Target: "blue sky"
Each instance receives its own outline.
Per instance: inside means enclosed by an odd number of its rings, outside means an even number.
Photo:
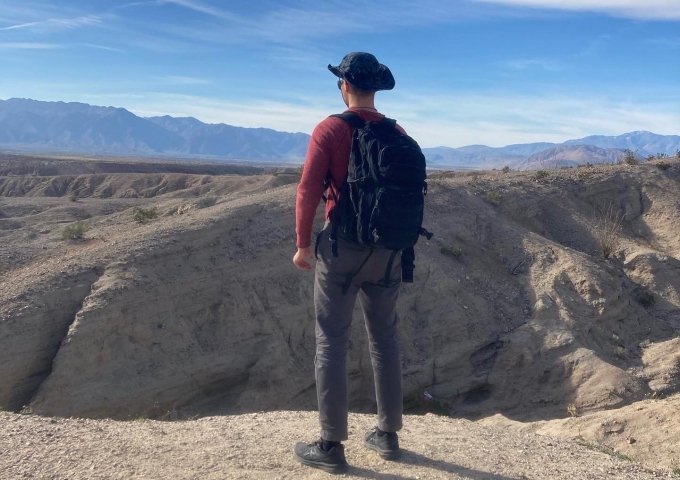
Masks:
[[[310,133],[317,121],[343,108],[334,79],[325,65],[337,65],[347,51],[370,51],[391,69],[396,79],[395,90],[377,93],[376,104],[381,111],[395,118],[424,146],[485,144],[493,146],[540,141],[561,141],[593,134],[616,135],[639,129],[662,134],[680,134],[680,0],[530,0],[372,1],[270,0],[232,1],[198,0],[76,1],[0,0],[0,99],[18,97],[120,106],[140,115],[193,116],[205,122]]]

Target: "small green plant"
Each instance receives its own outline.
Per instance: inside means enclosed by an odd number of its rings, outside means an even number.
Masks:
[[[452,246],[446,245],[442,245],[440,248],[440,252],[444,255],[449,256],[454,258],[458,258],[462,255],[462,251],[459,247],[451,245]]]
[[[133,211],[133,220],[139,223],[145,223],[149,221],[158,217],[158,211],[157,207],[153,207],[146,209],[139,207],[135,207]]]
[[[492,191],[488,192],[486,197],[488,201],[494,205],[499,205],[503,202],[503,197],[499,192],[495,191]]]
[[[535,172],[534,177],[535,180],[539,180],[545,178],[549,175],[549,172],[546,170],[539,170]]]
[[[87,228],[82,221],[78,221],[65,227],[62,232],[62,238],[65,240],[81,240],[84,238],[84,234]]]
[[[680,478],[680,467],[676,467],[678,468],[674,468],[672,472],[675,478]]]
[[[210,207],[216,204],[217,201],[217,197],[213,194],[209,194],[209,195],[202,197],[201,197],[195,202],[196,208],[201,209],[205,208]]]

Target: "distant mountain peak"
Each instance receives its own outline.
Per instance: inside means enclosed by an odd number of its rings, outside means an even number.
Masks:
[[[42,101],[25,98],[0,99],[0,147],[48,151],[134,155],[156,155],[202,157],[265,162],[270,161],[300,163],[304,158],[309,142],[309,134],[282,132],[265,127],[251,128],[234,126],[223,123],[209,124],[190,116],[176,117],[166,115],[143,118],[122,107],[94,106],[81,102]],[[440,147],[423,149],[430,167],[494,168],[508,166],[515,168],[539,168],[532,162],[560,164],[579,162],[595,163],[615,160],[625,148],[643,157],[660,153],[674,155],[680,148],[680,135],[658,135],[648,131],[638,130],[615,136],[594,135],[557,144],[545,142],[508,145],[504,147],[491,147],[483,145],[470,145],[458,148]]]

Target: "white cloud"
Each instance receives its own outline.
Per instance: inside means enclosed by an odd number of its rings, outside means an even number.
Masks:
[[[160,7],[171,5],[179,6],[205,15],[222,24],[226,28],[210,29],[189,25],[173,29],[173,33],[196,40],[217,43],[251,43],[255,41],[264,41],[274,45],[293,45],[298,46],[311,39],[328,38],[357,33],[371,33],[394,30],[403,27],[457,22],[482,17],[496,17],[503,14],[498,9],[465,1],[453,2],[445,4],[436,0],[422,0],[416,3],[409,0],[383,0],[366,3],[355,0],[346,0],[342,2],[322,2],[299,0],[295,2],[271,3],[272,7],[264,8],[248,17],[235,13],[224,7],[219,8],[199,0],[159,0],[150,3],[142,2],[127,6],[155,4]]]
[[[170,85],[207,85],[213,82],[209,79],[185,76],[168,75],[163,77],[158,77],[155,79],[162,83]]]
[[[77,46],[80,46],[95,49],[102,50],[119,53],[125,53],[125,51],[121,49],[104,45],[95,44],[89,43],[78,43]]]
[[[80,27],[96,25],[102,23],[102,17],[95,15],[86,15],[73,18],[54,18],[43,20],[17,24],[6,27],[0,28],[0,31],[21,30],[29,29],[32,30],[50,30],[48,31],[57,30],[71,29]]]
[[[499,92],[452,95],[429,93],[397,95],[392,98],[387,98],[385,112],[396,117],[412,136],[425,146],[461,146],[473,144],[482,144],[493,146],[542,141],[558,142],[594,134],[615,135],[637,130],[647,130],[662,134],[676,134],[680,129],[680,98],[661,99],[653,102],[623,98],[608,98],[596,96],[547,94],[530,96]]]
[[[241,21],[241,18],[225,10],[211,6],[197,0],[158,0],[156,3],[160,5],[167,4],[172,4],[210,16],[233,21]]]
[[[9,50],[48,50],[62,48],[62,46],[57,44],[48,43],[28,42],[5,42],[0,44],[0,49]]]
[[[535,58],[529,58],[525,59],[518,59],[510,60],[505,63],[509,68],[516,70],[525,70],[535,68],[539,68],[544,70],[556,72],[564,70],[565,67],[560,62],[545,59]]]
[[[564,10],[571,11],[579,11],[600,12],[615,16],[621,17],[654,20],[680,20],[680,2],[676,0],[472,0],[481,3],[490,3],[521,7]]]
[[[377,106],[389,116],[395,118],[423,147],[444,146],[457,147],[474,144],[483,144],[496,147],[517,143],[528,143],[541,141],[558,142],[595,134],[616,135],[637,130],[648,130],[660,134],[676,134],[680,129],[680,97],[657,103],[591,96],[545,95],[525,96],[499,92],[451,95],[430,93],[400,94],[393,92],[380,92],[376,99]],[[191,116],[208,123],[223,123],[246,127],[264,127],[282,131],[311,133],[315,125],[329,114],[341,111],[342,107],[338,99],[330,97],[300,98],[293,102],[262,100],[229,100],[198,96],[149,92],[141,94],[101,95],[80,97],[76,100],[99,104],[104,103],[122,106],[141,116],[169,115],[176,116]]]
[[[77,100],[92,103],[118,104],[140,116],[155,116],[168,115],[181,117],[191,116],[207,123],[225,123],[230,125],[255,128],[260,127],[270,128],[281,131],[310,133],[316,124],[330,114],[341,109],[334,106],[339,102],[317,102],[312,104],[279,102],[270,100],[250,101],[226,100],[192,95],[170,94],[150,92],[141,94],[108,94],[86,95]]]

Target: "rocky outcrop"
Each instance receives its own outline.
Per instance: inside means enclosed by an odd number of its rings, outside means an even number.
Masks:
[[[677,333],[676,317],[680,304],[673,289],[680,249],[673,225],[658,220],[678,198],[680,166],[663,171],[649,167],[553,172],[547,177],[522,174],[475,176],[443,176],[431,179],[425,225],[437,235],[417,246],[416,283],[404,286],[399,305],[407,404],[471,415],[499,411],[518,418],[566,415],[570,403],[582,410],[619,406],[658,391],[672,392],[680,385],[677,370],[654,367],[661,361],[673,366],[677,359],[668,344]],[[63,256],[65,275],[56,275],[49,265],[32,267],[41,287],[30,294],[31,304],[64,297],[59,316],[21,312],[25,305],[15,293],[33,285],[30,275],[18,271],[12,295],[2,291],[0,341],[11,343],[27,358],[41,356],[51,368],[18,369],[21,360],[3,347],[0,405],[48,415],[128,418],[183,413],[235,412],[314,407],[312,275],[292,268],[294,186],[270,177],[239,186],[237,194],[225,187],[213,206],[174,214],[183,200],[177,191],[159,198],[162,217],[143,226],[119,216],[92,221],[91,235],[104,240]],[[349,358],[350,399],[353,409],[373,409],[372,380],[365,336],[357,308]],[[611,205],[622,218],[616,247],[606,259],[598,248],[600,205]],[[34,333],[56,317],[52,328],[49,343]],[[63,290],[66,279],[77,271],[78,285],[68,296]],[[668,261],[655,261],[651,272],[642,249]]]

